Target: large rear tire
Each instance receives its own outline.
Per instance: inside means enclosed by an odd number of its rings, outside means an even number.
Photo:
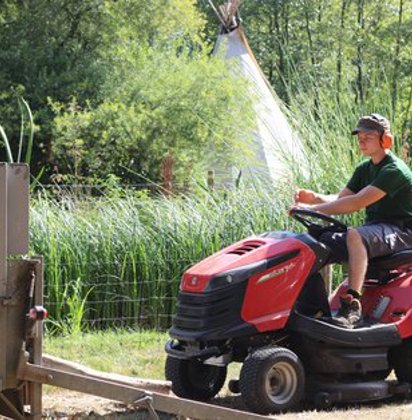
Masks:
[[[205,364],[196,360],[182,360],[168,356],[166,360],[165,375],[167,380],[172,382],[172,392],[181,398],[185,398],[202,401],[206,401],[214,397],[220,391],[224,384],[227,372],[227,367],[214,366]]]
[[[399,382],[407,382],[412,383],[412,338],[407,339],[399,346],[390,350],[389,357],[390,364],[393,366],[397,378]]]
[[[266,414],[283,412],[295,407],[303,398],[305,386],[305,375],[303,367],[297,355],[288,349],[280,347],[266,347],[257,350],[250,354],[246,359],[242,367],[239,382],[239,388],[246,405],[251,411],[262,414]]]

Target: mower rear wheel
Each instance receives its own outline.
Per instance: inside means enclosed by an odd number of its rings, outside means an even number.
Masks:
[[[407,382],[412,383],[412,338],[407,339],[399,346],[390,350],[389,357],[390,362],[392,365],[396,374],[398,381],[403,382]]]
[[[246,359],[242,367],[239,382],[240,391],[247,407],[254,412],[262,414],[277,413],[288,410],[296,406],[303,398],[305,386],[305,375],[303,367],[297,355],[288,349],[280,347],[266,347],[257,350],[250,354]]]
[[[220,391],[224,384],[227,373],[227,367],[208,365],[196,360],[184,360],[175,358],[168,356],[166,360],[165,375],[167,380],[172,382],[172,392],[181,398],[185,398],[202,401],[206,401],[214,397]]]

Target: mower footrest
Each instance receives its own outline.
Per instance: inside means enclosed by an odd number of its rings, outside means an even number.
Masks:
[[[393,395],[390,391],[389,383],[385,381],[376,381],[343,383],[335,382],[321,382],[313,380],[308,382],[308,386],[309,394],[318,408],[326,408],[336,403],[343,402],[359,402],[383,399]]]
[[[358,348],[390,347],[398,345],[403,341],[399,334],[398,330],[394,324],[378,324],[371,326],[362,328],[350,329],[339,327],[323,320],[308,317],[296,312],[290,317],[287,327],[290,330],[316,340],[336,346]]]

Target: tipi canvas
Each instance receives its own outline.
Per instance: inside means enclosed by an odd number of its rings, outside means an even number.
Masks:
[[[216,12],[222,25],[221,32],[217,40],[214,52],[215,56],[220,54],[229,61],[235,77],[240,72],[248,81],[255,97],[253,114],[256,118],[250,161],[248,165],[241,169],[243,178],[247,180],[257,178],[278,183],[282,180],[288,180],[291,175],[291,162],[302,161],[302,150],[300,140],[292,131],[279,105],[280,101],[261,70],[249,46],[242,27],[237,16],[238,1],[228,2],[218,10],[214,6],[211,0],[209,1]],[[225,172],[225,168],[217,168],[217,173]]]

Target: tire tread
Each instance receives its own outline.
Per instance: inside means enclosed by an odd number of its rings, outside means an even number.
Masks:
[[[304,369],[297,355],[287,348],[277,347],[264,347],[253,352],[247,357],[242,367],[239,383],[239,388],[245,403],[248,408],[254,412],[262,414],[267,414],[285,411],[293,407],[301,401],[304,391]],[[286,360],[291,361],[295,368],[299,382],[297,388],[296,392],[292,399],[287,403],[282,405],[275,405],[274,401],[269,400],[262,390],[262,371],[267,363],[274,364],[270,361],[281,360]]]
[[[211,366],[211,368],[217,368],[216,377],[212,387],[203,387],[198,383],[194,384],[190,383],[190,378],[188,378],[188,364],[196,361],[182,360],[168,356],[166,360],[165,371],[165,376],[167,380],[172,382],[172,389],[173,393],[182,398],[185,398],[202,401],[207,401],[214,397],[221,389],[225,383],[227,372],[227,367],[221,367]]]

